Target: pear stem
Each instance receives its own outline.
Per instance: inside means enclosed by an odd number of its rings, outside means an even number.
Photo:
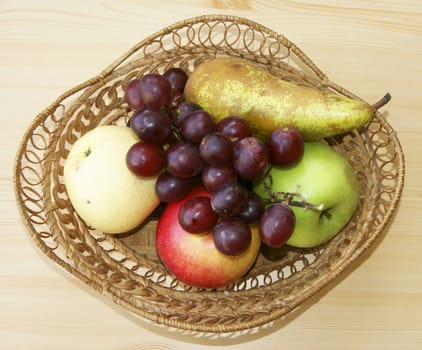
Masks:
[[[324,209],[325,209],[324,204],[316,205],[308,202],[304,200],[298,201],[293,199],[293,197],[300,197],[300,193],[296,193],[281,191],[273,191],[272,187],[273,183],[272,176],[269,174],[263,184],[265,191],[269,194],[269,198],[264,199],[265,204],[269,204],[282,203],[287,205],[300,207],[306,210],[313,210],[319,213],[323,213]]]
[[[372,107],[374,110],[378,110],[379,109],[388,103],[391,99],[391,95],[390,93],[386,93],[381,99],[373,104],[372,103]]]

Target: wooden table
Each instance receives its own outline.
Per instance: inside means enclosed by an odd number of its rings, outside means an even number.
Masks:
[[[420,115],[422,108],[422,2],[415,0],[345,1],[242,1],[238,0],[180,1],[75,1],[0,1],[0,96],[1,100],[0,175],[0,349],[131,349],[203,349],[207,348],[248,349],[422,349],[422,214],[422,183],[420,179],[422,168],[422,120]],[[234,337],[225,336],[202,337],[152,326],[135,318],[85,286],[46,258],[34,244],[25,230],[17,209],[12,184],[13,162],[21,136],[36,114],[51,103],[62,92],[93,76],[144,37],[181,19],[207,13],[233,14],[254,20],[286,36],[304,50],[331,79],[369,101],[376,101],[388,90],[394,98],[383,111],[391,125],[396,129],[406,155],[406,176],[404,192],[396,215],[385,236],[376,249],[366,260],[319,299],[293,318],[257,333]]]

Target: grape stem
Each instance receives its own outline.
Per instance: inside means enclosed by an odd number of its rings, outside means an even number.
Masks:
[[[264,199],[264,204],[269,204],[282,203],[287,205],[300,207],[306,210],[311,210],[316,211],[321,214],[326,214],[328,218],[331,218],[331,214],[324,212],[325,208],[324,204],[322,203],[318,205],[313,204],[308,202],[304,200],[294,200],[294,197],[301,197],[300,193],[289,192],[281,191],[273,191],[273,180],[271,175],[269,174],[263,184],[265,191],[268,193],[269,197]]]

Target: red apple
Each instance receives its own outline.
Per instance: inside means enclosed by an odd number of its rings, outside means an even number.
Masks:
[[[251,226],[252,236],[252,240],[248,249],[243,253],[237,256],[229,256],[222,253],[215,247],[211,233],[193,234],[184,230],[179,223],[178,218],[179,209],[185,200],[193,196],[211,196],[202,186],[194,189],[189,196],[179,201],[167,204],[161,216],[157,225],[156,236],[156,249],[161,260],[167,267],[178,279],[186,284],[193,286],[207,288],[216,288],[225,286],[235,281],[247,272],[255,261],[259,251],[261,241],[256,227]]]

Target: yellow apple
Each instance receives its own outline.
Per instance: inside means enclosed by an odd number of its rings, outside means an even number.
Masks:
[[[155,192],[155,184],[157,176],[147,177],[141,177],[134,174],[129,170],[126,164],[126,154],[130,147],[140,140],[129,127],[112,125],[104,125],[91,130],[75,142],[66,160],[64,167],[64,181],[69,198],[75,210],[86,224],[98,230],[109,233],[122,233],[132,230],[142,223],[158,205],[160,201]]]

